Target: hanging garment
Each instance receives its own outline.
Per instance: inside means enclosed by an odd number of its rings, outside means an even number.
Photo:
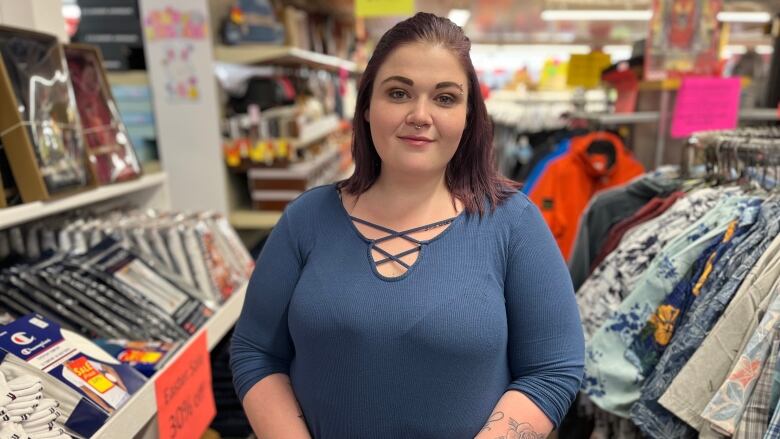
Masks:
[[[606,240],[612,227],[624,219],[632,216],[655,198],[665,195],[675,190],[680,185],[675,181],[655,177],[651,174],[645,174],[625,186],[603,191],[594,196],[580,220],[578,231],[569,263],[569,267],[575,289],[579,288],[591,273],[592,262],[599,252]]]
[[[702,417],[709,422],[715,430],[729,436],[733,435],[758,378],[771,348],[772,342],[771,335],[774,329],[780,322],[780,295],[775,291],[775,295],[769,308],[763,317],[744,350],[739,355],[736,367],[732,368],[728,376],[702,413]]]
[[[626,351],[651,314],[679,281],[711,241],[725,231],[728,224],[746,208],[748,200],[741,197],[725,195],[718,205],[666,246],[642,276],[631,293],[602,325],[586,346],[586,360],[585,375],[582,388],[596,405],[619,416],[628,417],[631,406],[639,398],[639,384],[643,378],[639,372],[625,357]]]
[[[616,249],[623,239],[632,229],[661,215],[668,210],[676,201],[685,196],[684,192],[675,192],[664,198],[654,198],[632,216],[623,220],[610,229],[607,237],[597,254],[591,262],[590,273],[592,273],[604,260],[610,254]]]
[[[770,405],[772,384],[777,362],[777,357],[780,352],[780,334],[776,328],[773,334],[773,342],[769,357],[767,359],[757,383],[735,432],[734,439],[762,439],[765,435],[775,407]]]
[[[568,153],[571,142],[570,137],[562,140],[549,152],[541,157],[533,166],[523,184],[522,192],[528,195],[532,191],[539,179],[545,172],[549,164]]]
[[[772,299],[770,290],[780,274],[780,237],[777,233],[777,225],[773,224],[775,232],[774,238],[769,232],[771,242],[762,253],[760,247],[756,250],[758,261],[750,268],[751,260],[743,263],[749,271],[724,313],[695,352],[674,378],[659,400],[660,405],[674,415],[671,421],[683,428],[686,424],[699,431],[708,428],[700,415],[717,390],[717,386],[724,381],[742,349],[758,324],[759,316],[764,313]]]
[[[569,153],[548,164],[547,168],[529,194],[530,198],[541,210],[545,220],[553,233],[564,257],[568,260],[576,236],[579,219],[592,196],[598,192],[627,182],[643,173],[644,168],[625,147],[621,139],[612,133],[602,132],[594,132],[583,136],[572,138]],[[593,152],[588,150],[594,145],[600,146],[610,144],[612,149],[608,151],[598,149]]]
[[[623,300],[633,289],[637,281],[664,246],[678,236],[715,206],[722,195],[719,191],[711,188],[704,188],[693,192],[681,199],[662,215],[634,229],[630,238],[625,238],[618,248],[605,259],[580,288],[576,294],[586,339],[592,336],[610,314],[615,311]]]
[[[673,290],[652,314],[626,353],[628,359],[639,369],[643,376],[649,376],[654,369],[660,357],[670,342],[679,323],[683,321],[683,317],[690,307],[694,299],[698,297],[704,284],[708,279],[715,265],[726,250],[730,248],[735,237],[745,233],[750,225],[741,227],[738,231],[739,222],[735,220],[730,224],[722,236],[715,240],[713,244],[703,252],[693,266],[690,276],[677,284]]]
[[[749,272],[780,230],[780,225],[776,219],[780,212],[780,204],[775,200],[767,200],[761,206],[756,219],[743,215],[740,227],[747,227],[751,221],[756,221],[742,237],[734,238],[732,247],[723,254],[699,294],[694,300],[689,311],[679,322],[677,331],[652,372],[643,385],[640,399],[632,408],[632,419],[649,437],[684,437],[695,432],[659,404],[658,400],[701,345],[706,336],[722,316],[725,308],[732,299]]]

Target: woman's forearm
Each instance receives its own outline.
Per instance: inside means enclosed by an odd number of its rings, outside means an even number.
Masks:
[[[311,439],[299,405],[295,396],[288,376],[284,374],[272,374],[257,382],[246,394],[243,400],[243,406],[252,427],[258,439],[279,438],[302,439]]]
[[[553,425],[543,412],[526,396],[518,391],[510,390],[505,393],[499,401],[485,425],[475,439],[545,439],[553,429]]]

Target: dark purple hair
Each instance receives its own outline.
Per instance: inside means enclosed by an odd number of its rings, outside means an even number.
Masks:
[[[518,184],[501,176],[496,170],[494,152],[492,144],[493,128],[484,103],[477,76],[469,55],[471,43],[460,28],[448,19],[421,12],[397,24],[383,35],[376,47],[360,80],[353,123],[353,133],[352,152],[355,163],[355,172],[350,178],[340,183],[338,187],[358,196],[368,190],[376,181],[381,171],[381,160],[375,148],[370,132],[369,123],[365,120],[364,115],[370,104],[373,86],[378,70],[390,53],[401,45],[419,42],[439,45],[449,50],[459,59],[468,79],[468,111],[465,127],[458,149],[447,166],[445,180],[450,192],[462,202],[467,212],[483,214],[485,210],[485,201],[489,202],[491,211],[517,191]]]

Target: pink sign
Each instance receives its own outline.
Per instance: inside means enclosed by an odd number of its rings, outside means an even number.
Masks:
[[[671,132],[672,137],[679,138],[688,136],[695,132],[709,130],[732,129],[737,126],[739,111],[741,82],[739,78],[685,77],[677,94],[672,123]]]

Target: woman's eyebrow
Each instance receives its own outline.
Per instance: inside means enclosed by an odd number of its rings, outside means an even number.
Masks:
[[[414,82],[410,79],[402,76],[390,76],[381,82],[381,84],[388,82],[393,80],[401,82],[408,85],[409,86],[413,86]]]
[[[460,84],[453,82],[445,81],[447,82],[442,82],[437,84],[435,88],[436,89],[438,89],[450,87],[455,87],[462,91],[463,91],[463,87],[462,84]]]

